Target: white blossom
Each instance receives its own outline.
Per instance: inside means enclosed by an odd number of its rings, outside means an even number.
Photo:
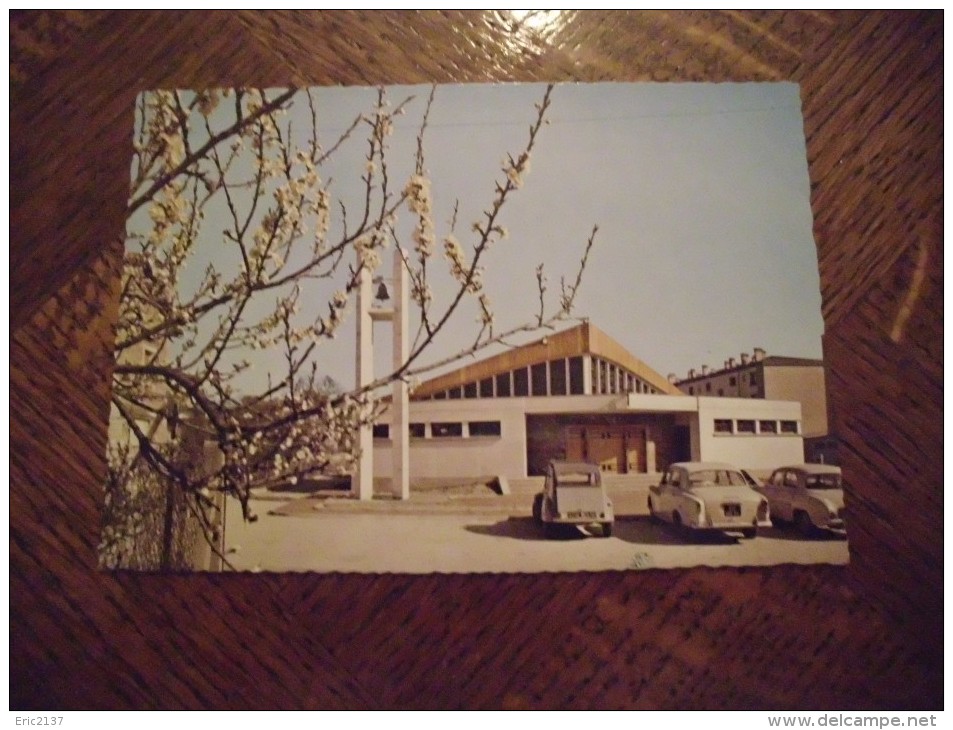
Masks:
[[[433,246],[436,240],[432,215],[432,203],[429,178],[415,173],[409,180],[404,190],[410,210],[418,216],[418,222],[413,233],[416,251],[421,259],[429,258],[433,252]]]
[[[357,446],[356,425],[373,421],[378,405],[370,394],[344,396],[332,403],[317,387],[309,359],[300,360],[322,338],[333,338],[343,325],[355,283],[352,254],[370,274],[381,268],[383,253],[404,228],[398,225],[397,208],[408,207],[414,262],[410,267],[410,295],[425,319],[433,310],[432,326],[445,313],[433,305],[439,277],[478,299],[480,326],[492,326],[493,313],[484,290],[483,251],[508,233],[496,222],[503,193],[485,211],[484,224],[474,224],[478,242],[471,252],[455,237],[456,213],[446,236],[434,224],[433,184],[426,172],[411,175],[398,192],[382,173],[389,161],[385,140],[393,131],[393,112],[386,99],[360,120],[371,148],[365,160],[347,174],[366,179],[371,209],[343,210],[328,181],[322,181],[317,128],[302,134],[296,114],[294,135],[285,134],[282,109],[260,115],[267,98],[262,91],[154,92],[138,106],[132,203],[159,179],[163,183],[140,207],[144,230],[129,232],[116,330],[118,364],[148,361],[149,367],[117,367],[113,380],[113,402],[136,414],[158,401],[159,423],[143,426],[144,439],[172,430],[166,404],[171,392],[181,408],[177,423],[206,430],[208,444],[217,444],[222,462],[214,474],[204,473],[188,487],[206,516],[214,514],[213,496],[225,493],[242,501],[247,518],[250,490],[263,484],[290,483],[322,467],[332,455],[345,466],[353,461]],[[107,492],[106,503],[117,517],[103,528],[104,543],[109,542],[108,562],[135,543],[149,509],[143,501],[150,491],[128,473],[144,461],[138,453],[138,437],[133,433],[125,450],[110,446],[109,477],[122,487]],[[241,94],[241,115],[249,121],[201,159],[186,160],[210,136],[218,133],[236,106],[219,100],[234,93]],[[198,239],[231,250],[228,266],[197,265],[189,291],[179,291],[182,273],[201,260],[195,250]],[[519,187],[530,167],[527,152],[506,159],[503,168],[509,187]],[[179,443],[153,439],[152,448],[173,464],[180,463]],[[447,267],[425,265],[441,243]],[[253,361],[262,382],[257,391],[246,383]],[[168,381],[154,374],[156,364],[174,372],[178,380]],[[310,284],[323,281],[319,300]],[[414,389],[418,376],[403,374]],[[141,357],[145,346],[152,347],[147,361]],[[425,170],[421,157],[415,169]]]
[[[530,166],[530,159],[528,153],[522,153],[516,161],[508,160],[504,162],[504,170],[509,181],[517,190],[523,186],[523,177],[529,172]]]

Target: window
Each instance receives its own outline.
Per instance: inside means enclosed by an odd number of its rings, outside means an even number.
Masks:
[[[740,472],[732,469],[703,469],[689,472],[689,483],[692,485],[697,485],[705,487],[716,486],[745,486],[746,482]]]
[[[583,358],[577,356],[569,359],[569,393],[576,395],[585,393],[584,388],[584,375]]]
[[[409,423],[408,430],[411,438],[425,438],[425,423],[415,423],[411,422],[413,423]]]
[[[524,367],[513,371],[513,383],[514,395],[518,397],[529,395],[529,383],[528,372]]]
[[[806,489],[842,489],[841,478],[839,474],[806,474]]]
[[[460,386],[448,389],[448,397],[451,399],[460,399],[462,394]]]
[[[565,360],[549,361],[550,387],[550,391],[552,395],[567,395],[567,387]]]
[[[531,367],[532,396],[543,396],[547,395],[547,368],[546,363],[539,363]]]
[[[373,438],[378,439],[389,439],[389,424],[375,424],[373,427]]]
[[[511,393],[510,373],[508,372],[496,375],[496,393],[497,397],[509,397]]]
[[[479,383],[479,397],[484,398],[493,397],[493,378],[489,377],[481,380]]]
[[[462,436],[462,423],[458,422],[449,422],[445,423],[431,423],[431,433],[434,438],[454,437],[458,437]]]
[[[732,386],[736,386],[737,384],[737,380],[736,376],[730,376],[729,379],[729,385]]]
[[[434,394],[433,397],[434,400],[443,400],[447,398],[447,396],[446,391],[441,391]]]
[[[705,388],[706,392],[711,392],[711,383],[709,382],[705,384]]]
[[[785,433],[798,434],[798,425],[797,421],[785,420],[781,420],[781,433]]]
[[[466,384],[463,388],[464,397],[469,399],[473,398],[477,398],[477,383],[474,382]]]
[[[693,386],[689,386],[688,391],[690,395],[693,395],[694,393],[694,388]]]
[[[746,433],[755,434],[755,421],[747,419],[739,419],[737,422],[737,433]]]
[[[717,395],[720,397],[724,395],[724,390],[721,388],[719,388],[717,392]]]
[[[757,385],[757,381],[758,382],[756,373],[753,372],[749,374],[749,384],[752,385]]]
[[[733,433],[733,425],[731,419],[714,419],[714,429],[715,433]]]
[[[471,437],[476,436],[501,436],[501,422],[497,421],[473,421],[469,423],[469,433]]]
[[[761,433],[766,433],[777,434],[777,422],[772,420],[760,420],[759,423],[759,428]]]

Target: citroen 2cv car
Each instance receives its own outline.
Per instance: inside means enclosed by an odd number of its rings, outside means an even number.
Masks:
[[[533,517],[538,524],[542,525],[547,537],[554,537],[562,526],[571,525],[584,526],[599,525],[602,537],[610,537],[614,520],[613,504],[606,494],[602,481],[599,467],[591,463],[551,461],[547,467],[543,492],[535,495],[533,505]]]
[[[677,527],[693,530],[740,532],[744,538],[755,538],[759,527],[771,527],[768,501],[750,487],[739,469],[729,464],[713,462],[683,462],[673,464],[666,470],[659,484],[649,487],[648,510],[653,518],[669,522]]]
[[[817,530],[841,531],[845,529],[843,496],[840,467],[821,464],[797,464],[776,469],[768,481],[758,489],[768,499],[772,518],[775,523],[793,523],[804,535],[810,535]]]

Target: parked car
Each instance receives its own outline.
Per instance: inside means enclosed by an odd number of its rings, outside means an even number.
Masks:
[[[650,487],[648,501],[650,516],[668,522],[678,527],[692,530],[739,532],[747,539],[756,537],[759,528],[771,526],[768,501],[750,487],[739,469],[727,463],[709,462],[684,462],[672,464],[666,471],[659,484]]]
[[[838,466],[819,464],[797,464],[776,469],[760,491],[768,499],[772,517],[775,523],[781,522],[794,524],[803,534],[809,535],[818,530],[832,530],[839,531],[845,529],[844,510],[841,470]]]
[[[551,461],[547,468],[543,492],[534,495],[533,518],[543,527],[547,537],[554,537],[561,526],[569,525],[589,526],[598,524],[602,537],[611,536],[614,519],[613,506],[605,491],[598,466],[592,463]]]

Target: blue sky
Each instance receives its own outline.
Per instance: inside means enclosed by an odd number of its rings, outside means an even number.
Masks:
[[[758,346],[774,354],[820,358],[823,327],[799,92],[796,83],[707,84],[560,84],[553,93],[548,125],[541,132],[524,185],[509,201],[501,217],[510,237],[493,248],[487,260],[486,285],[501,329],[529,320],[537,309],[534,267],[544,262],[555,309],[560,275],[572,276],[593,224],[600,228],[574,313],[586,317],[663,375],[706,364],[713,366]],[[490,203],[503,156],[522,149],[543,85],[439,85],[425,139],[428,171],[432,180],[438,237],[445,235],[456,200],[460,206],[457,236],[469,253],[471,224]],[[416,134],[429,87],[390,87],[387,94],[394,103],[414,95],[391,140],[389,171],[398,189],[413,169]],[[334,87],[315,90],[323,140],[332,141],[360,111],[372,109],[377,93],[374,89]],[[357,211],[366,144],[357,137],[342,147],[321,176],[333,179],[332,194]],[[354,383],[354,324],[351,316],[337,339],[319,350],[319,370],[347,387]],[[476,308],[465,307],[422,362],[437,360],[470,344],[475,334]],[[309,295],[320,310],[330,290],[315,288]],[[383,328],[375,340],[380,352],[389,353],[390,342]],[[214,215],[205,236],[215,238]],[[268,363],[259,363],[254,377],[261,377]],[[449,289],[435,289],[438,301]],[[388,360],[379,356],[379,373]]]

